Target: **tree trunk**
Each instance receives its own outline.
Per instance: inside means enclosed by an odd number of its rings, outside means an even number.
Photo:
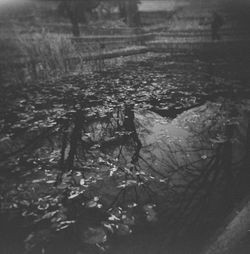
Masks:
[[[124,2],[120,2],[118,7],[119,9],[119,18],[122,19],[126,24],[126,6]]]
[[[127,0],[123,2],[120,2],[119,5],[119,14],[121,19],[128,25],[132,27],[139,26],[140,26],[140,15],[139,13],[137,1],[133,0]]]
[[[73,36],[80,36],[79,19],[79,15],[78,13],[79,11],[77,7],[77,3],[76,1],[68,2],[65,1],[65,2],[60,3],[60,12],[64,13],[64,15],[68,17],[71,23],[72,27],[72,32]]]
[[[80,36],[79,19],[79,15],[78,11],[79,12],[77,4],[77,2],[72,2],[70,7],[69,10],[69,16],[72,26],[72,32],[73,36]]]
[[[80,31],[78,19],[75,17],[73,17],[69,20],[71,20],[72,28],[72,32],[73,36],[79,37],[80,35]]]
[[[80,32],[79,23],[81,22],[85,23],[87,22],[87,18],[86,16],[91,14],[93,9],[94,9],[100,4],[100,0],[84,0],[86,1],[80,0],[64,0],[59,4],[58,9],[61,14],[68,17],[72,25],[72,32],[74,36],[80,36]]]
[[[70,139],[70,149],[68,157],[66,163],[66,168],[69,170],[73,170],[74,166],[74,160],[76,156],[77,152],[77,148],[79,143],[81,139],[82,129],[83,128],[84,116],[82,111],[78,111],[77,113],[76,111],[74,122],[74,128],[72,131],[72,133]]]
[[[128,2],[127,0],[127,24],[132,27],[137,26],[141,25],[140,24],[140,18],[138,8],[137,2],[133,0],[129,0]]]

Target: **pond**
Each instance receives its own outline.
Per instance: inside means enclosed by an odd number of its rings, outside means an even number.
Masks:
[[[58,253],[62,254],[101,253],[200,253],[203,247],[235,205],[240,202],[249,190],[246,169],[249,165],[248,155],[249,147],[249,116],[250,102],[248,98],[250,90],[246,85],[249,75],[245,61],[223,55],[212,56],[172,56],[161,54],[139,62],[129,62],[125,67],[86,76],[73,76],[54,84],[39,84],[41,92],[37,94],[29,87],[25,87],[26,98],[19,96],[5,112],[6,118],[1,120],[2,132],[0,147],[1,154],[1,253]]]

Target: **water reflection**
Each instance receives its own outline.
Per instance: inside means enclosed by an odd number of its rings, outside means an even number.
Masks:
[[[227,101],[219,101],[215,103],[208,103],[200,107],[185,112],[173,120],[164,118],[148,110],[137,110],[132,104],[126,105],[122,108],[117,108],[102,119],[95,119],[90,123],[85,121],[86,111],[77,111],[72,118],[73,124],[63,126],[62,139],[57,146],[60,150],[60,169],[64,169],[57,180],[57,186],[62,189],[66,174],[72,175],[69,170],[80,172],[83,183],[86,187],[79,197],[84,206],[75,207],[70,213],[76,215],[77,234],[81,236],[79,242],[90,244],[90,249],[95,252],[93,244],[97,244],[106,249],[106,229],[112,235],[108,237],[108,243],[112,243],[110,251],[114,253],[128,242],[132,243],[139,253],[144,252],[147,244],[138,248],[138,239],[153,239],[155,245],[161,243],[157,248],[161,253],[172,245],[174,249],[181,243],[190,242],[190,238],[197,239],[198,235],[202,242],[223,217],[225,213],[231,209],[240,192],[245,191],[239,188],[239,182],[241,182],[246,155],[245,141],[247,136],[248,118],[244,115],[240,105],[231,104]],[[70,199],[74,200],[78,193],[74,194],[72,190],[65,195]],[[77,187],[77,177],[73,176]],[[79,224],[84,230],[79,232]],[[125,236],[121,241],[118,235]],[[66,201],[66,206],[73,206]],[[89,197],[95,197],[92,201]],[[89,222],[80,222],[84,220]]]
[[[91,99],[91,103],[84,107],[78,105],[50,126],[33,132],[25,137],[15,137],[14,146],[10,139],[6,139],[1,160],[2,168],[8,169],[2,180],[2,210],[13,211],[28,219],[20,223],[25,230],[16,237],[20,240],[19,252],[24,240],[27,248],[34,253],[41,253],[44,248],[45,253],[96,253],[102,249],[110,253],[150,253],[154,252],[165,253],[165,249],[178,252],[178,247],[188,248],[195,253],[209,235],[218,225],[225,215],[242,196],[249,191],[248,183],[249,177],[248,169],[249,163],[249,118],[248,113],[249,101],[238,102],[221,99],[198,106],[184,111],[183,107],[177,108],[178,112],[160,107],[162,102],[152,97],[147,107],[141,107],[140,103],[122,103],[108,107]],[[11,233],[19,223],[14,222],[5,224]],[[170,117],[165,118],[156,113],[159,109]],[[180,95],[173,95],[174,100]]]

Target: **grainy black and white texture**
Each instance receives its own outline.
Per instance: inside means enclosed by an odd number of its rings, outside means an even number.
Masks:
[[[250,228],[250,63],[250,2],[246,0],[102,0],[0,0],[0,254],[7,254],[230,254],[250,254],[249,232]]]

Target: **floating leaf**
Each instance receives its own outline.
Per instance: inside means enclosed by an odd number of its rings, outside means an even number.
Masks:
[[[200,157],[204,160],[207,159],[207,155],[203,155]]]
[[[120,219],[114,215],[112,214],[108,219],[108,220],[113,221],[119,221]]]
[[[145,205],[143,208],[146,214],[146,218],[148,222],[155,222],[159,219],[157,219],[157,214],[155,210],[154,209],[155,205],[153,204],[147,204],[149,205]]]
[[[133,208],[139,205],[135,203],[130,203],[132,204],[128,204],[128,208]]]
[[[99,163],[105,163],[105,160],[103,158],[99,157],[98,160]]]
[[[131,233],[132,233],[132,231],[128,225],[122,224],[118,224],[116,227],[117,233],[120,235],[127,235]]]
[[[85,179],[81,179],[80,181],[80,185],[83,186],[85,185]]]
[[[56,187],[59,189],[65,189],[69,186],[65,183],[62,183]]]
[[[103,226],[108,229],[112,234],[114,231],[112,224],[104,223],[103,222]]]
[[[33,183],[39,183],[44,181],[46,179],[36,179],[31,182]]]
[[[97,208],[99,208],[99,209],[103,207],[103,205],[99,203],[98,205],[97,203]]]
[[[126,180],[128,181],[123,181],[122,184],[118,185],[117,188],[125,188],[129,186],[132,186],[137,184],[137,181],[135,180]]]
[[[227,142],[227,139],[224,137],[218,137],[214,138],[210,138],[210,140],[211,142],[217,144],[215,143],[219,144]]]
[[[39,210],[44,210],[48,209],[49,205],[48,203],[41,203],[43,204],[39,204],[38,207]]]
[[[53,217],[58,211],[52,211],[54,212],[49,212],[45,214],[42,218],[43,219],[49,219]]]
[[[162,183],[166,183],[167,181],[167,179],[159,179],[159,182]]]
[[[69,195],[68,199],[72,199],[80,195],[81,193],[82,192],[72,191],[71,190],[70,197]]]
[[[53,184],[57,181],[53,180],[49,180],[45,182],[49,184]]]
[[[129,225],[134,225],[135,223],[135,217],[133,216],[129,217],[125,215],[126,216],[122,216],[122,221],[123,219],[124,224]]]
[[[94,227],[89,227],[84,233],[84,239],[83,239],[85,243],[91,244],[95,244],[104,243],[106,240],[107,242],[107,236],[103,228],[102,227],[98,227],[92,228]]]
[[[89,201],[86,205],[88,208],[92,208],[97,206],[97,202],[93,200]]]
[[[110,176],[111,176],[119,169],[116,167],[114,167],[110,169]]]

